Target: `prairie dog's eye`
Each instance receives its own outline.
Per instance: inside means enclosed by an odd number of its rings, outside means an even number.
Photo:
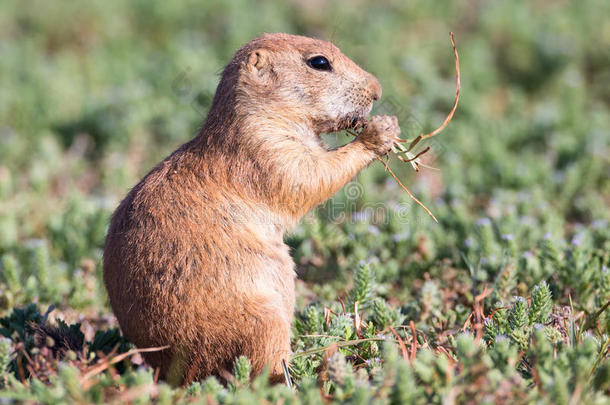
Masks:
[[[323,56],[315,56],[307,60],[307,64],[314,69],[319,70],[327,71],[331,71],[332,69],[331,65],[328,59]]]

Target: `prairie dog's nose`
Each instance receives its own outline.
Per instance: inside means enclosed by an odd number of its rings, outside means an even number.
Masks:
[[[368,79],[366,87],[371,93],[373,100],[378,100],[381,98],[382,92],[382,88],[379,82],[375,76],[371,75],[370,75],[369,79]]]

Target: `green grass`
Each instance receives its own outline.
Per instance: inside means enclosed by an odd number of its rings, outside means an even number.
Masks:
[[[316,403],[323,401],[367,403],[607,403],[610,395],[610,309],[610,19],[610,3],[604,0],[575,2],[533,1],[491,2],[306,2],[298,1],[170,2],[156,1],[26,2],[7,0],[0,5],[0,335],[0,399],[50,403],[129,401],[251,403]],[[149,168],[196,133],[205,116],[221,70],[239,46],[262,32],[281,31],[327,38],[381,80],[385,94],[372,113],[398,115],[405,138],[436,128],[450,109],[454,94],[453,58],[447,33],[454,30],[461,59],[462,95],[454,120],[440,136],[427,140],[436,171],[413,172],[406,164],[391,164],[401,179],[436,214],[437,225],[400,190],[377,162],[329,202],[309,215],[288,238],[300,277],[290,373],[295,387],[269,386],[263,377],[250,380],[248,359],[237,359],[233,380],[225,387],[213,378],[181,389],[154,382],[154,374],[135,354],[92,375],[90,369],[132,349],[117,331],[101,281],[101,255],[108,218],[120,200]],[[58,353],[36,342],[32,323],[47,322],[82,331],[83,353]],[[330,143],[347,139],[328,137]]]

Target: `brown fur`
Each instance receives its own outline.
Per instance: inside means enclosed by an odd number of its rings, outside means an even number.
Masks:
[[[283,239],[284,233],[296,224],[305,213],[331,196],[377,156],[387,153],[399,130],[395,117],[373,117],[356,140],[335,150],[325,150],[319,140],[319,134],[344,129],[363,119],[382,92],[378,81],[345,56],[332,43],[286,34],[266,34],[251,41],[238,51],[223,73],[209,114],[198,136],[179,148],[150,172],[133,188],[114,213],[108,233],[104,255],[104,278],[111,304],[125,336],[139,347],[170,346],[166,351],[145,354],[146,360],[171,382],[184,384],[211,375],[223,375],[238,355],[246,355],[251,361],[255,375],[268,365],[273,379],[283,380],[281,362],[290,354],[290,331],[294,307],[294,265]],[[307,66],[306,59],[321,54],[331,61],[334,71],[319,71]]]

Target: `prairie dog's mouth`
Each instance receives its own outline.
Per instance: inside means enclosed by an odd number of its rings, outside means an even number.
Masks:
[[[367,122],[366,116],[362,115],[349,115],[341,119],[337,124],[337,131],[350,129],[357,130],[362,128]]]
[[[371,112],[373,105],[372,101],[369,106],[361,109],[355,113],[349,115],[345,118],[349,120],[349,125],[342,129],[349,129],[358,130],[365,126],[368,121],[367,117]]]
[[[333,122],[327,121],[318,127],[317,131],[318,135],[325,133],[330,133],[337,132],[345,130],[358,130],[362,128],[367,122],[367,118],[363,115],[349,115]]]
[[[368,120],[368,118],[363,116],[362,117],[358,117],[353,120],[350,129],[358,130],[365,126],[367,124]]]
[[[367,117],[370,112],[371,108],[369,107],[349,113],[338,119],[332,121],[326,120],[318,123],[317,130],[318,135],[324,133],[328,133],[337,132],[345,130],[358,130],[365,126],[368,121]]]

